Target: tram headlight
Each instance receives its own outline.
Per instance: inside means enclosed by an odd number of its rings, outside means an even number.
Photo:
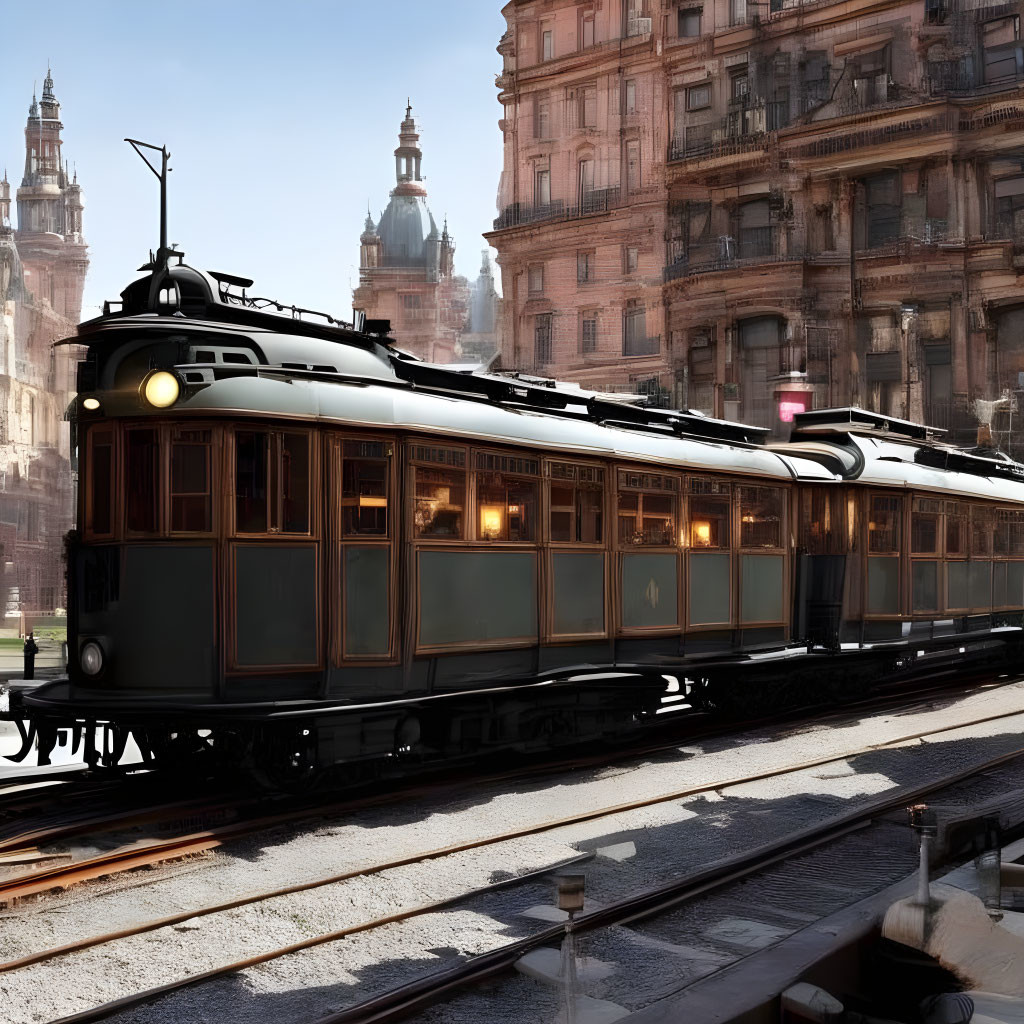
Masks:
[[[99,410],[100,406],[99,400],[93,397],[88,397],[83,400],[83,407],[88,411],[95,411]]]
[[[82,647],[80,653],[80,665],[83,672],[87,675],[95,677],[102,671],[104,660],[103,651],[99,644],[94,641],[88,641]]]
[[[181,392],[181,383],[175,374],[165,370],[158,370],[148,374],[142,383],[141,390],[142,397],[150,405],[159,409],[165,409],[170,407],[179,399]]]

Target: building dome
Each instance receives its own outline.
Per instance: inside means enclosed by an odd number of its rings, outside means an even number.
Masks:
[[[398,266],[423,264],[426,254],[425,241],[431,234],[437,238],[437,227],[423,197],[393,193],[377,228],[377,233],[383,246],[386,265]]]

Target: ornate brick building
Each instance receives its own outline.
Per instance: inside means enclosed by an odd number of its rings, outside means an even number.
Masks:
[[[455,356],[457,344],[469,314],[469,289],[465,279],[454,275],[454,244],[446,225],[440,233],[425,200],[427,193],[421,177],[422,152],[419,146],[419,135],[409,106],[401,124],[398,147],[395,152],[397,186],[391,191],[389,203],[376,226],[368,213],[364,231],[360,238],[360,282],[353,294],[353,308],[372,319],[389,319],[399,347],[429,362],[451,362]]]
[[[0,569],[0,620],[26,612],[49,612],[65,604],[62,539],[73,520],[73,482],[69,433],[62,416],[74,392],[75,352],[71,346],[53,348],[53,342],[71,335],[79,321],[88,257],[82,234],[82,191],[62,157],[60,109],[48,71],[40,101],[33,97],[25,133],[26,152],[23,179],[16,193],[17,227],[11,225],[11,187],[5,175],[0,185]]]
[[[801,407],[853,404],[946,427],[965,440],[974,436],[976,399],[1001,400],[994,423],[996,442],[1024,456],[1024,296],[1018,272],[1024,263],[1024,50],[1020,35],[1021,4],[976,0],[706,0],[513,0],[502,9],[509,28],[499,44],[505,151],[498,220],[489,238],[499,251],[505,298],[504,366],[545,371],[593,386],[647,391],[662,401],[784,430],[786,420]]]

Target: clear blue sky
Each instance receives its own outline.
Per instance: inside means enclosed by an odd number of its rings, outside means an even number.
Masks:
[[[502,150],[494,75],[500,68],[501,0],[451,0],[439,5],[406,0],[297,0],[283,4],[261,0],[180,0],[168,5],[110,0],[50,0],[45,6],[4,3],[0,37],[0,163],[16,188],[24,170],[24,127],[35,81],[39,93],[49,60],[64,121],[64,155],[76,165],[85,198],[84,231],[92,254],[82,318],[96,314],[103,298],[116,298],[158,239],[158,183],[122,138],[165,144],[171,152],[169,238],[185,250],[187,263],[255,278],[255,293],[347,316],[358,275],[358,242],[369,201],[376,220],[394,184],[394,148],[408,95],[421,130],[428,203],[439,225],[446,213],[457,245],[456,272],[476,277],[485,231],[493,221]]]

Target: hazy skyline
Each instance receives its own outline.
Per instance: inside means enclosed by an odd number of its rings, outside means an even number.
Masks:
[[[91,256],[82,319],[97,315],[103,299],[116,298],[158,240],[158,184],[123,137],[166,145],[172,154],[169,190],[169,235],[193,265],[255,278],[254,293],[347,316],[358,275],[358,243],[368,204],[376,221],[395,182],[393,152],[408,96],[420,129],[428,204],[440,227],[446,214],[457,245],[456,272],[475,278],[492,219],[501,165],[500,110],[493,81],[502,64],[495,49],[504,26],[499,3],[461,0],[448,4],[443,25],[433,7],[395,0],[361,8],[347,2],[304,0],[295,4],[182,0],[171,9],[109,0],[82,5],[55,0],[38,16],[27,5],[5,9],[0,94],[0,169],[6,167],[14,194],[24,171],[24,130],[34,84],[38,96],[49,61],[61,110],[65,158],[75,166],[85,194],[84,232]]]

